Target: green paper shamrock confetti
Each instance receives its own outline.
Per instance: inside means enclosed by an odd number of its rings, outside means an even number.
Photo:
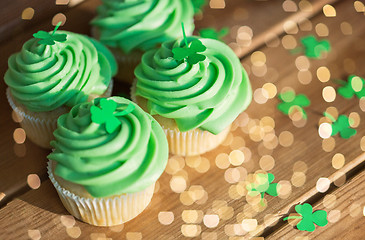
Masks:
[[[258,195],[259,194],[261,195],[261,199],[262,201],[263,200],[265,193],[272,196],[278,196],[278,188],[281,186],[277,183],[271,183],[273,182],[275,178],[273,174],[269,173],[268,174],[262,173],[258,173],[256,176],[256,181],[247,185],[246,188],[249,192],[249,195],[254,196]],[[264,203],[261,201],[261,205],[262,204]]]
[[[348,139],[356,134],[357,132],[355,129],[351,128],[350,127],[351,119],[344,115],[340,115],[337,120],[334,120],[334,119],[330,114],[326,113],[324,113],[325,116],[329,118],[333,121],[332,126],[332,132],[331,136],[335,136],[338,132],[342,138],[347,139]]]
[[[317,41],[315,37],[313,35],[309,35],[309,36],[304,37],[300,40],[303,46],[304,47],[299,47],[291,50],[290,52],[293,54],[296,54],[304,51],[305,55],[310,58],[317,59],[321,58],[322,54],[325,52],[329,52],[331,48],[330,44],[328,40]]]
[[[301,43],[304,45],[305,49],[305,55],[310,58],[316,58],[316,59],[320,58],[323,52],[329,52],[331,47],[330,48],[330,44],[328,40],[317,41],[315,37],[313,35],[309,35],[309,36],[301,38]]]
[[[57,29],[59,28],[62,22],[59,22],[55,27],[55,28],[51,34],[49,32],[41,31],[36,32],[38,33],[33,34],[33,38],[34,37],[41,40],[38,41],[39,44],[50,45],[54,45],[56,41],[57,42],[65,42],[67,39],[67,35],[65,34],[56,34]]]
[[[345,98],[348,99],[352,98],[355,95],[359,98],[365,97],[365,81],[363,78],[353,75],[349,76],[349,77],[347,82],[340,80],[342,81],[337,81],[344,86],[341,87],[337,89],[338,93]]]
[[[101,100],[100,98],[100,108],[96,106],[91,106],[90,110],[91,114],[91,118],[92,122],[100,124],[105,124],[106,131],[110,134],[114,132],[121,123],[118,119],[117,117],[126,115],[130,113],[135,109],[134,105],[130,103],[125,110],[124,110],[120,112],[115,112],[117,107],[117,103],[114,100],[102,98]]]
[[[173,49],[172,50],[174,59],[178,61],[180,61],[184,59],[186,59],[189,64],[193,65],[197,63],[206,59],[206,55],[198,54],[198,52],[203,52],[207,49],[206,48],[202,43],[200,40],[193,40],[190,44],[190,46],[188,46],[183,23],[182,22],[182,27],[185,44],[185,47],[177,47]]]
[[[283,219],[285,221],[291,219],[301,219],[301,220],[297,225],[298,230],[303,231],[313,232],[315,229],[315,224],[322,227],[323,226],[327,225],[328,221],[327,218],[327,212],[323,210],[318,210],[314,212],[312,207],[309,203],[305,203],[302,205],[296,205],[295,208],[296,212],[302,216],[289,216]]]
[[[204,38],[209,38],[222,41],[222,38],[228,34],[229,33],[229,29],[228,27],[224,27],[219,31],[213,28],[206,28],[199,30],[199,35]]]
[[[279,94],[278,97],[283,102],[278,104],[277,106],[278,110],[282,112],[288,116],[291,112],[296,110],[302,113],[302,115],[303,119],[307,119],[307,115],[303,108],[304,107],[306,107],[310,105],[310,101],[305,94],[300,94],[296,96],[294,91],[286,91],[286,92]]]

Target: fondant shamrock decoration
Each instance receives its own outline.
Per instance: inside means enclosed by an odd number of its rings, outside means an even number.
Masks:
[[[220,40],[229,33],[229,29],[228,27],[224,27],[219,31],[213,28],[206,28],[199,30],[199,35],[204,38],[209,38],[213,39]]]
[[[292,111],[296,110],[301,112],[302,114],[303,119],[307,119],[307,115],[303,108],[304,107],[306,107],[310,105],[310,101],[307,97],[307,96],[303,94],[295,95],[294,91],[286,91],[286,92],[279,94],[278,97],[282,102],[277,105],[278,110],[282,112],[287,115],[289,115]]]
[[[134,105],[130,103],[125,110],[116,112],[117,105],[118,105],[114,100],[102,98],[101,100],[100,98],[100,108],[96,106],[91,106],[90,110],[91,114],[91,118],[92,122],[100,124],[105,124],[106,131],[110,134],[114,132],[121,123],[118,119],[117,117],[126,115],[130,113],[135,109]]]
[[[340,80],[342,81],[338,81],[342,84],[342,87],[338,88],[338,93],[345,98],[348,99],[352,98],[355,94],[358,98],[365,97],[365,81],[363,78],[353,75],[349,76],[349,77],[347,82]]]
[[[202,43],[200,40],[193,40],[188,47],[188,44],[185,33],[184,26],[182,23],[183,37],[184,35],[185,46],[183,47],[176,47],[172,49],[174,59],[178,61],[185,59],[189,64],[193,65],[197,63],[206,59],[206,55],[198,54],[198,52],[203,52],[207,49],[206,48]]]
[[[262,200],[264,197],[265,193],[272,196],[278,196],[278,188],[281,186],[277,183],[273,183],[273,182],[275,178],[273,174],[269,173],[267,174],[263,173],[260,173],[256,174],[256,181],[253,183],[248,184],[246,187],[249,192],[250,196],[255,196],[260,193]]]
[[[43,31],[39,31],[32,35],[36,38],[41,40],[38,41],[39,44],[50,45],[54,45],[56,41],[57,42],[65,42],[67,39],[67,35],[65,34],[56,34],[57,29],[59,28],[62,22],[59,22],[55,27],[55,28],[51,34],[49,32]]]
[[[313,232],[315,229],[315,224],[322,227],[323,226],[327,225],[328,221],[327,218],[327,212],[323,210],[318,210],[314,212],[312,207],[309,203],[305,203],[302,205],[296,205],[295,208],[296,212],[301,215],[299,216],[289,216],[283,219],[285,221],[291,219],[301,219],[301,220],[297,225],[298,230],[303,231]]]
[[[318,41],[316,39],[313,35],[309,35],[309,36],[301,38],[301,42],[303,45],[305,49],[305,55],[310,58],[320,58],[323,52],[329,52],[331,47],[329,41],[326,40]]]
[[[347,139],[355,135],[357,132],[356,130],[350,127],[350,120],[347,116],[343,115],[340,115],[337,119],[336,121],[333,121],[332,126],[332,132],[331,136],[335,136],[338,132],[342,138]],[[328,114],[325,114],[325,116],[328,116]]]

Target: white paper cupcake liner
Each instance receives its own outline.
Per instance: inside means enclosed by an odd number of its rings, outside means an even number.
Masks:
[[[53,132],[57,127],[57,118],[71,109],[64,106],[49,112],[42,112],[38,113],[25,110],[25,107],[15,101],[12,96],[9,88],[6,89],[6,94],[9,104],[15,112],[23,121],[20,121],[20,125],[26,133],[27,138],[31,140],[34,143],[41,147],[51,149],[50,141],[54,139]],[[111,80],[109,85],[105,93],[100,97],[107,97],[111,96],[113,85],[113,80]],[[99,97],[98,95],[94,97]]]
[[[178,130],[173,129],[173,130],[166,128],[163,125],[162,127],[166,135],[168,141],[169,149],[170,153],[177,155],[184,156],[190,156],[199,155],[207,152],[214,149],[222,143],[225,139],[230,131],[231,125],[230,125],[220,133],[215,135],[207,131],[203,131],[199,129],[196,129],[185,132],[181,132]]]
[[[122,224],[134,218],[142,212],[149,204],[153,196],[155,183],[144,190],[139,192],[125,194],[104,198],[89,198],[81,197],[60,186],[60,185],[56,180],[53,174],[51,161],[49,161],[47,168],[49,177],[55,188],[63,204],[69,213],[75,217],[89,224],[99,226],[112,226]]]
[[[50,112],[46,115],[43,113],[29,112],[24,110],[22,106],[15,102],[10,92],[10,88],[7,88],[6,93],[8,101],[10,105],[17,115],[21,118],[20,125],[25,131],[27,136],[31,141],[40,146],[44,148],[51,148],[50,141],[54,139],[53,132],[57,126],[57,120],[59,116],[67,112],[69,108],[63,107]]]
[[[137,80],[138,79],[134,78],[132,83],[131,85],[130,92],[131,100],[136,103],[137,103],[137,99],[135,94],[136,92],[136,88]]]
[[[110,97],[112,94],[112,92],[114,84],[114,80],[112,79],[111,79],[107,89],[106,90],[101,96],[102,97]]]

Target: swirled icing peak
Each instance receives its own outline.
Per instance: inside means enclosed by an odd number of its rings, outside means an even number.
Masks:
[[[45,39],[33,38],[25,42],[20,52],[13,54],[8,61],[8,69],[4,77],[6,83],[9,87],[14,98],[28,109],[34,112],[51,111],[61,106],[65,105],[71,107],[81,102],[85,102],[90,94],[102,95],[106,90],[112,77],[116,74],[117,66],[114,58],[109,50],[99,42],[86,36],[66,31],[57,31],[58,36],[62,36],[66,35],[67,41],[55,41],[50,45],[50,39],[47,40],[49,44],[41,43]]]
[[[174,39],[180,36],[180,25],[183,21],[188,35],[192,34],[194,27],[193,19],[194,13],[194,9],[191,0],[102,0],[103,4],[97,9],[98,15],[91,23],[97,27],[100,34],[100,41],[109,46],[119,48],[126,54],[134,50],[139,50],[146,51],[165,41]]]
[[[251,102],[252,92],[247,74],[241,65],[239,60],[232,50],[225,44],[217,40],[192,37],[188,37],[188,46],[185,46],[184,40],[180,39],[163,43],[161,48],[148,51],[143,56],[140,64],[135,70],[135,74],[137,79],[136,90],[136,96],[140,96],[147,99],[147,106],[151,116],[156,114],[167,118],[174,119],[180,131],[187,131],[198,128],[217,134],[227,127]],[[192,64],[186,59],[176,60],[173,56],[173,49],[185,47],[190,47],[198,38],[207,49],[200,53],[207,57],[202,61]]]
[[[92,122],[91,111],[92,107],[102,108],[101,104],[104,100],[99,98],[90,102],[82,103],[72,108],[70,112],[61,116],[58,120],[58,128],[54,131],[55,140],[50,143],[55,149],[47,158],[58,162],[54,173],[66,180],[82,185],[93,197],[104,197],[118,194],[136,192],[143,190],[154,183],[162,173],[167,163],[168,155],[167,140],[161,127],[151,116],[129,100],[119,97],[111,97],[106,100],[116,102],[114,115],[120,123],[112,133],[108,132],[104,124]],[[127,114],[118,114],[125,111],[131,104],[135,108]]]

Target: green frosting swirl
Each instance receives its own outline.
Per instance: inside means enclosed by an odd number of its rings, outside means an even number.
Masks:
[[[181,36],[181,21],[185,26],[185,30],[187,35],[193,34],[194,26],[193,22],[194,10],[191,0],[102,0],[103,4],[97,8],[98,17],[92,21],[92,24],[97,27],[100,33],[100,41],[109,46],[121,49],[124,53],[128,53],[134,50],[139,50],[146,51],[165,41],[174,39]]]
[[[119,194],[137,192],[143,190],[154,183],[165,169],[168,157],[168,147],[166,138],[160,125],[148,114],[135,104],[135,108],[131,113],[117,118],[121,123],[117,130],[110,134],[105,130],[104,124],[98,124],[91,121],[90,109],[92,105],[99,106],[100,98],[90,102],[82,103],[72,108],[70,112],[61,116],[58,120],[58,128],[54,131],[55,140],[50,143],[55,149],[47,158],[58,162],[54,173],[66,180],[83,185],[88,192],[94,197],[104,197]],[[131,101],[120,97],[111,97],[118,105],[116,112],[124,110]]]
[[[135,70],[135,74],[137,79],[136,90],[136,96],[140,96],[148,100],[147,105],[149,111],[151,115],[157,114],[166,118],[174,119],[180,131],[182,132],[198,128],[217,134],[227,127],[251,102],[252,92],[247,74],[241,65],[239,60],[232,50],[225,44],[217,40],[200,38],[199,40],[205,45],[207,49],[202,54],[206,56],[205,60],[191,66],[186,60],[178,61],[173,58],[172,48],[185,46],[183,39],[163,43],[161,48],[149,51],[144,54],[142,58],[141,63]],[[188,40],[189,44],[197,38],[191,36]]]
[[[63,31],[57,31],[57,33],[67,34],[67,40],[64,42],[57,42],[53,45],[38,44],[39,39],[33,38],[27,41],[23,46],[20,52],[14,54],[9,58],[8,63],[9,67],[4,77],[6,83],[10,88],[13,97],[31,111],[38,112],[51,111],[61,106],[65,105],[71,107],[79,103],[87,101],[88,94],[96,94],[100,95],[106,91],[112,77],[116,74],[117,66],[114,58],[108,49],[100,43],[88,37],[79,34]]]

